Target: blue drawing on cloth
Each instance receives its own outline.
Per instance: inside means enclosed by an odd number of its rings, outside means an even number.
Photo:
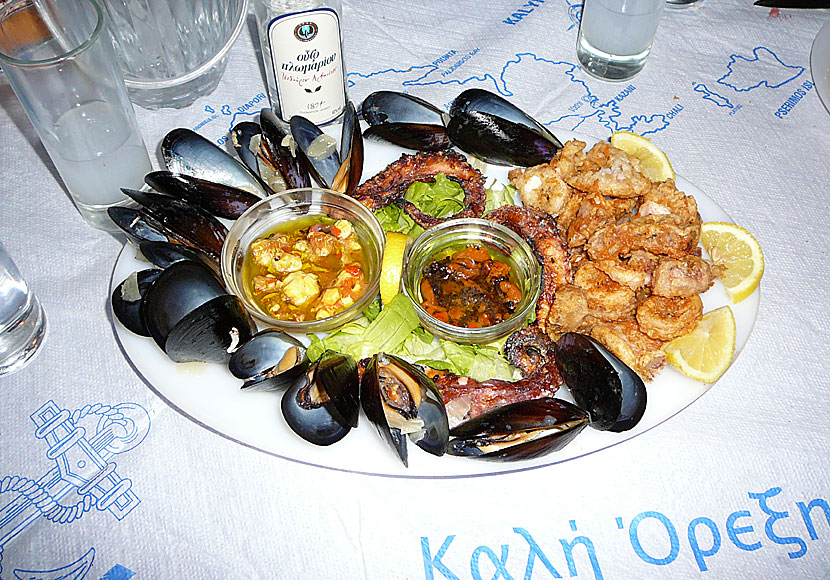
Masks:
[[[571,30],[578,27],[580,25],[583,3],[581,2],[576,2],[572,3],[569,1],[567,2],[568,8],[568,14],[570,22],[570,26],[566,30]]]
[[[61,408],[52,401],[48,401],[30,416],[35,425],[35,437],[47,443],[46,459],[55,465],[37,479],[16,475],[7,475],[0,479],[0,496],[8,494],[14,495],[13,499],[0,507],[0,575],[2,571],[2,551],[6,544],[41,517],[55,524],[66,525],[80,518],[94,507],[101,511],[107,511],[119,521],[139,505],[140,500],[131,489],[132,482],[116,473],[117,464],[110,460],[114,455],[132,450],[144,440],[150,428],[150,417],[146,409],[136,403],[124,403],[114,406],[96,403],[71,412]],[[54,577],[83,578],[90,567],[83,568],[82,563],[95,557],[92,549],[82,558],[71,565],[43,573],[66,570],[65,574]],[[31,574],[25,578],[40,578]]]
[[[728,98],[715,92],[702,83],[693,83],[693,90],[696,92],[701,94],[703,99],[714,103],[719,107],[723,107],[731,109],[735,107]]]
[[[766,47],[760,46],[752,50],[753,57],[748,57],[732,54],[726,67],[728,72],[716,81],[738,92],[746,92],[763,86],[772,89],[778,88],[794,80],[805,71],[805,67],[794,65],[788,65],[778,58],[776,54]]]

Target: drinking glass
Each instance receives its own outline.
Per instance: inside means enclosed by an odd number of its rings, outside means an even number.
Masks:
[[[642,70],[649,54],[658,26],[665,0],[585,0],[582,15],[577,44],[577,57],[583,69],[591,75],[600,79],[610,81],[622,81],[630,79]]]
[[[110,18],[110,30],[116,43],[119,62],[132,101],[139,106],[150,109],[186,107],[199,97],[210,94],[217,86],[226,67],[229,49],[242,30],[248,11],[248,0],[102,0]]]
[[[37,298],[20,274],[12,259],[0,243],[0,375],[8,374],[22,368],[31,361],[39,349],[45,335],[46,323],[43,310]]]
[[[105,14],[96,0],[10,0],[0,7],[0,62],[11,85],[56,167],[77,209],[90,225],[103,230],[117,231],[106,212],[108,207],[129,202],[120,187],[141,188],[145,174],[152,170],[149,156],[139,131],[134,112],[116,61],[113,45],[107,32]]]

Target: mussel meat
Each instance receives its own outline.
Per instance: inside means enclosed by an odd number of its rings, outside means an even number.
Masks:
[[[359,403],[359,379],[356,361],[351,356],[328,350],[301,375],[282,397],[281,404],[282,413],[289,427],[302,438],[314,444],[324,446],[332,444],[340,440],[353,428],[358,425]]]
[[[418,446],[433,455],[440,456],[446,452],[449,434],[447,413],[440,395],[431,379],[420,369],[400,358],[390,354],[378,353],[370,359],[363,374],[360,387],[360,395],[362,407],[368,419],[374,424],[382,438],[393,448],[404,464],[408,465],[406,436]]]
[[[457,426],[450,431],[448,454],[494,461],[516,461],[536,458],[561,449],[577,436],[588,423],[588,414],[573,404],[557,398],[543,397],[502,406]]]
[[[596,429],[618,432],[632,429],[640,420],[645,412],[647,397],[645,385],[640,376],[596,340],[581,334],[569,332],[562,335],[555,344],[555,360],[563,380],[570,391],[577,405],[588,412],[591,426]]]
[[[287,189],[303,188],[311,186],[311,177],[306,167],[300,162],[291,134],[290,125],[279,117],[270,109],[262,109],[260,115],[261,137],[257,154],[260,176],[276,191]]]
[[[307,369],[309,364],[306,354],[306,348],[299,340],[283,332],[273,329],[266,329],[256,334],[237,348],[230,357],[228,365],[231,374],[244,381],[242,389],[250,391],[273,391],[286,389]]]

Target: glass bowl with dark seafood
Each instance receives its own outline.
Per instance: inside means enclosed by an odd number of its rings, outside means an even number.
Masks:
[[[527,243],[512,230],[489,220],[468,218],[444,222],[427,230],[417,238],[406,255],[402,279],[403,291],[412,300],[422,325],[438,337],[462,343],[488,343],[507,336],[525,324],[538,298],[541,282],[541,267]]]
[[[249,208],[231,227],[221,252],[221,270],[227,289],[239,297],[250,312],[266,326],[297,333],[320,332],[331,330],[358,316],[377,295],[385,236],[382,227],[372,213],[356,200],[332,190],[317,188],[302,188],[285,191],[268,197]]]

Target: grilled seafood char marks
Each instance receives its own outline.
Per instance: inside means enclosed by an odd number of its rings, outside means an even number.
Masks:
[[[427,228],[450,219],[482,216],[486,203],[485,179],[481,172],[471,166],[464,157],[451,151],[441,152],[417,153],[412,155],[404,154],[397,160],[373,177],[357,187],[351,195],[373,211],[380,209],[390,204],[399,205],[417,223],[423,227]],[[443,173],[450,179],[458,183],[464,190],[464,208],[456,214],[443,218],[437,218],[423,212],[412,203],[404,199],[407,190],[414,182],[430,182],[438,173]]]
[[[434,380],[446,408],[451,428],[501,406],[528,400],[554,396],[562,382],[554,360],[553,343],[537,326],[529,326],[513,334],[505,344],[505,353],[509,361],[520,368],[525,376],[517,381],[510,381],[495,379],[480,381],[446,372],[439,372]]]
[[[574,269],[574,277],[554,288],[552,296],[546,296],[547,310],[537,307],[537,321],[554,339],[566,332],[582,332],[596,339],[647,380],[651,380],[667,362],[661,348],[665,342],[691,331],[702,316],[702,303],[698,295],[708,289],[722,272],[701,257],[699,246],[701,219],[694,198],[678,190],[673,180],[654,183],[643,173],[639,160],[605,142],[598,143],[586,152],[584,141],[568,141],[549,163],[525,169],[514,169],[508,174],[525,205],[550,214],[564,238]]]
[[[554,219],[547,213],[526,207],[508,205],[495,209],[487,215],[487,219],[501,224],[511,229],[527,240],[542,266],[542,284],[536,307],[536,324],[544,329],[557,287],[572,282],[571,260],[560,235]]]

